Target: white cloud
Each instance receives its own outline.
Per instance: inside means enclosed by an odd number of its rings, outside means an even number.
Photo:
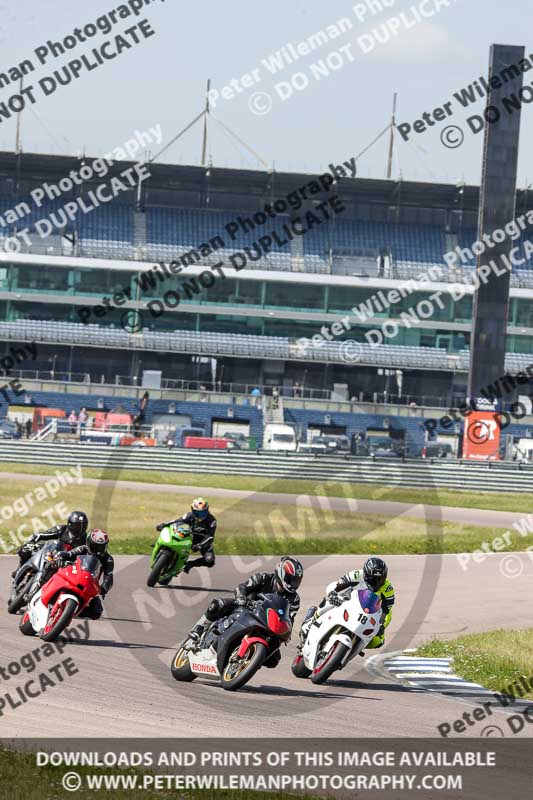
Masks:
[[[468,53],[465,48],[452,42],[448,30],[443,26],[428,22],[423,22],[409,28],[400,27],[394,36],[385,24],[374,26],[357,38],[360,49],[368,54],[383,60],[405,63],[423,63],[427,66],[438,61],[447,61],[467,58]]]

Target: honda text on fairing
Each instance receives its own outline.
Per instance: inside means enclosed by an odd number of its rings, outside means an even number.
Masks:
[[[302,647],[292,664],[292,671],[295,676],[301,678],[310,678],[313,683],[318,684],[324,683],[335,671],[343,669],[354,656],[361,654],[368,644],[379,631],[382,617],[381,600],[377,595],[368,589],[360,589],[351,592],[348,590],[340,593],[340,598],[344,600],[340,605],[327,607],[310,625]]]
[[[19,627],[24,635],[38,635],[45,641],[55,641],[74,618],[82,613],[93,599],[99,596],[101,591],[99,578],[102,570],[100,560],[94,555],[80,555],[74,563],[60,568],[36,593],[29,601],[28,607],[21,620]]]
[[[225,690],[236,690],[244,686],[263,665],[268,666],[267,661],[279,651],[281,644],[290,640],[292,629],[290,618],[290,601],[277,593],[268,593],[249,600],[229,616],[214,622],[208,627],[199,640],[192,643],[188,640],[181,645],[172,661],[171,672],[177,681],[191,681],[200,676],[219,681]]]
[[[153,549],[150,564],[150,570],[147,580],[147,586],[152,587],[158,583],[164,586],[168,585],[172,579],[182,571],[187,562],[193,546],[192,534],[189,526],[171,523],[162,528]]]

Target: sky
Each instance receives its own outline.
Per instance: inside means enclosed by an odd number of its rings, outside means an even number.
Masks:
[[[138,15],[118,20],[109,34],[100,33],[55,58],[48,52],[42,65],[34,52],[50,40],[59,41],[122,5],[116,0],[92,0],[90,5],[76,0],[20,0],[16,3],[0,1],[0,74],[29,58],[36,69],[24,79],[33,89],[34,103],[28,102],[22,114],[22,149],[26,152],[99,155],[117,148],[138,131],[161,125],[164,146],[204,108],[207,78],[211,78],[213,119],[209,123],[208,156],[215,166],[260,169],[266,164],[279,171],[317,172],[356,155],[360,177],[385,178],[389,138],[387,134],[362,153],[390,122],[393,94],[398,93],[397,124],[410,123],[450,101],[451,115],[404,141],[396,132],[392,178],[427,181],[480,183],[483,133],[472,133],[466,118],[482,113],[486,100],[479,98],[466,110],[452,96],[487,72],[490,44],[524,45],[526,54],[533,53],[531,0],[508,0],[504,4],[482,0],[349,0],[271,0],[267,3],[153,0]],[[119,34],[135,45],[89,72],[84,66],[78,78],[47,97],[38,82],[111,39],[107,53],[116,52],[115,35]],[[198,123],[161,156],[162,163],[200,164],[203,127]],[[528,145],[533,137],[533,105],[523,105],[518,186],[533,183],[533,153]],[[271,56],[290,43],[300,58],[272,74]],[[0,149],[14,150],[15,118],[0,120]],[[451,124],[460,128],[465,139],[460,146],[444,147],[441,138]],[[19,91],[17,81],[0,89],[0,107]],[[146,39],[138,27],[132,35],[123,32],[145,18],[152,34]],[[312,49],[308,39],[323,30],[327,41]],[[462,134],[455,128],[445,135],[454,146]],[[525,84],[533,82],[533,70],[524,74]],[[239,84],[229,98],[232,78]]]

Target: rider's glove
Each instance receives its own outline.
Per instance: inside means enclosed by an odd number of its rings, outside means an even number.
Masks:
[[[53,564],[59,568],[60,568],[64,567],[66,562],[65,561],[62,556],[56,556],[53,561]]]
[[[237,606],[242,606],[246,605],[247,601],[247,597],[243,594],[238,593],[235,597],[235,602]]]
[[[39,534],[31,534],[33,535],[29,538],[28,543],[35,543],[39,541]]]
[[[165,527],[165,524],[163,523],[161,523],[156,526],[156,531],[159,532]]]
[[[340,606],[344,602],[337,592],[333,591],[328,594],[327,599],[330,604],[334,606]]]

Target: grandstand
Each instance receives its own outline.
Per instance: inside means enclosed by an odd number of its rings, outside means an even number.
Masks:
[[[68,196],[47,203],[0,229],[4,239],[28,228],[32,242],[19,252],[0,254],[0,332],[5,345],[32,340],[43,343],[34,369],[55,371],[85,373],[93,380],[112,382],[117,374],[141,381],[143,370],[162,370],[164,380],[192,378],[207,383],[258,384],[289,389],[296,381],[307,390],[331,393],[340,385],[346,400],[381,395],[420,402],[424,396],[443,406],[464,394],[469,357],[473,286],[473,264],[446,266],[443,254],[475,240],[478,205],[478,187],[362,179],[341,181],[336,190],[345,212],[289,242],[273,241],[270,252],[237,272],[229,263],[230,255],[254,244],[261,235],[282,229],[283,224],[325,198],[318,196],[300,209],[281,214],[259,230],[243,230],[231,240],[225,227],[239,216],[245,218],[309,182],[310,175],[151,164],[151,176],[139,192],[131,191],[83,216],[43,240],[33,231],[38,220],[58,213]],[[0,157],[0,213],[28,201],[30,192],[44,181],[56,182],[81,164],[79,158],[3,153]],[[527,367],[533,352],[533,266],[528,261],[513,273],[507,342],[507,370]],[[431,281],[394,305],[374,310],[370,318],[352,315],[350,329],[317,347],[302,348],[297,341],[315,336],[323,326],[331,326],[379,293],[388,292],[437,265],[442,271],[439,282]],[[396,335],[373,348],[366,334],[386,322],[401,322],[400,315],[439,289],[445,306],[417,326],[400,325]],[[181,288],[185,280],[196,277],[216,261],[225,264],[225,277],[191,296],[181,291],[181,303],[156,317],[146,313],[146,303]],[[170,262],[185,254],[191,265],[182,273],[152,287],[140,288],[135,278],[159,261]],[[90,309],[127,286],[132,299],[82,325],[79,310]],[[122,328],[124,309],[144,311],[143,327],[134,334]],[[223,236],[225,246],[205,258],[198,255],[201,244]],[[358,342],[357,358],[350,362],[342,346],[345,339]],[[455,302],[448,290],[457,281],[465,284],[465,297]],[[517,196],[517,212],[522,213],[529,205],[527,190]],[[75,189],[83,196],[93,185]]]

